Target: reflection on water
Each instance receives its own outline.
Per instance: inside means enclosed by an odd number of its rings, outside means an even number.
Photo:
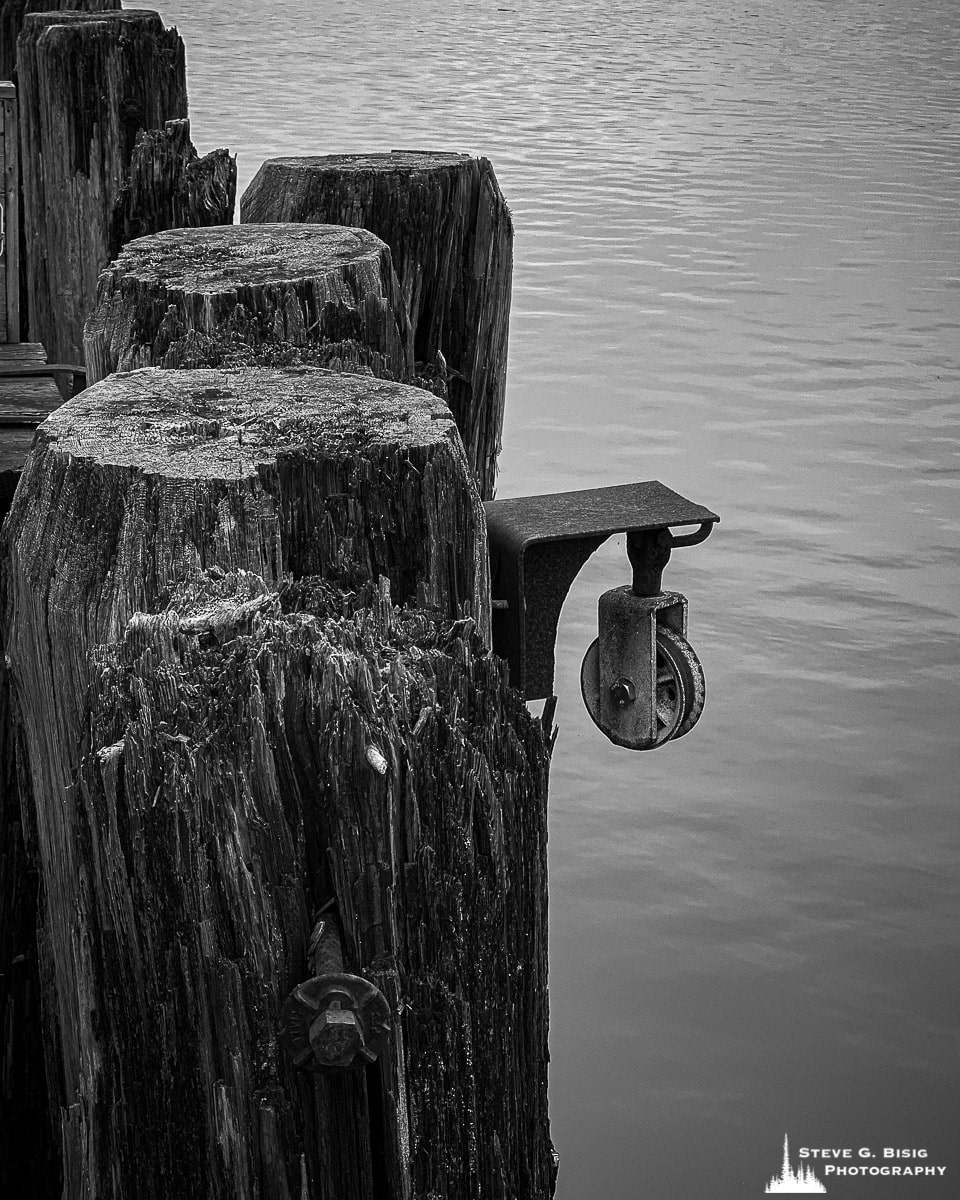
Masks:
[[[959,1162],[956,1011],[958,634],[960,222],[960,8],[951,0],[719,0],[715,3],[411,0],[394,4],[180,0],[159,6],[187,39],[195,141],[239,150],[242,189],[265,156],[435,146],[491,157],[518,228],[510,373],[500,496],[656,477],[722,513],[723,523],[705,546],[676,553],[666,578],[691,597],[691,637],[707,669],[708,708],[694,735],[655,754],[634,755],[607,745],[579,706],[578,659],[592,637],[596,594],[628,577],[623,549],[608,545],[582,574],[566,607],[559,641],[561,731],[551,791],[552,1116],[561,1162],[560,1200],[625,1195],[721,1200],[757,1195],[778,1166],[784,1130],[794,1146],[921,1146],[950,1168],[946,1181],[842,1181],[843,1196],[952,1197]]]

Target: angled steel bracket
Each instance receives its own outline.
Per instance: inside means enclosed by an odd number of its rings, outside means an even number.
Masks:
[[[511,682],[529,701],[553,695],[556,635],[560,611],[571,584],[590,555],[610,536],[626,532],[636,595],[654,595],[660,591],[660,576],[672,548],[703,542],[720,517],[655,480],[612,487],[485,502],[492,577],[494,651],[509,661]],[[670,527],[696,525],[700,528],[686,535],[671,535]]]

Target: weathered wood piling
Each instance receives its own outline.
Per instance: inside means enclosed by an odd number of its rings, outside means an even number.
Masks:
[[[0,540],[0,1192],[46,1200],[547,1200],[556,1174],[547,1118],[546,793],[551,731],[530,715],[491,649],[490,579],[483,502],[493,491],[503,412],[512,245],[512,220],[487,160],[426,152],[267,162],[245,198],[244,225],[232,226],[236,166],[224,150],[200,159],[190,141],[182,42],[153,12],[81,0],[0,0],[0,33],[17,30],[30,332],[54,361],[86,362],[92,386],[40,426]],[[5,504],[24,446],[0,459],[0,504]]]
[[[42,944],[60,1060],[55,1101],[62,1127],[65,1200],[371,1198],[548,1197],[553,1170],[546,1114],[545,736],[487,650],[489,603],[483,512],[457,432],[444,404],[420,388],[304,367],[281,370],[138,371],[105,379],[47,419],[29,460],[4,532],[5,637],[26,741],[44,895]],[[317,912],[334,911],[343,933],[344,967],[376,984],[390,1004],[390,1030],[376,1062],[354,1072],[298,1069],[277,1044],[282,1004],[309,972],[306,944]]]
[[[22,765],[9,676],[0,633],[0,1195],[27,1198],[54,1196],[59,1176],[59,1157],[50,1124],[46,1077],[37,938],[39,872],[29,829],[24,827],[17,765]],[[9,1],[0,7],[0,171],[2,218],[0,225],[0,521],[8,511],[20,466],[32,437],[32,429],[11,424],[25,410],[39,421],[60,397],[53,380],[34,377],[15,381],[7,372],[35,370],[42,360],[42,348],[20,343],[20,201],[17,102],[15,88],[9,80],[13,46],[23,3],[13,6]]]
[[[389,245],[413,329],[417,374],[424,385],[441,387],[450,404],[484,500],[493,496],[504,409],[512,263],[513,223],[489,160],[461,154],[425,151],[398,151],[388,154],[284,158],[265,161],[241,200],[241,222],[326,222],[369,229]]]
[[[121,7],[120,0],[0,0],[0,79],[16,81],[16,62],[17,40],[27,15],[34,12],[69,11],[83,11],[88,12],[117,10]]]
[[[17,81],[17,41],[26,16],[33,12],[68,11],[99,12],[120,9],[120,0],[0,0],[0,80],[10,81],[12,87]],[[11,334],[9,340],[20,340],[29,336],[26,306],[27,277],[24,244],[22,193],[18,176],[13,182],[6,204],[8,236],[6,258],[8,287],[14,289],[8,297],[8,325],[14,317],[18,322],[15,339]]]
[[[27,26],[20,45],[25,97],[18,122],[12,86],[4,85],[3,159],[6,226],[3,332],[0,339],[18,343],[31,315],[34,343],[0,347],[0,515],[5,515],[36,424],[62,400],[57,383],[38,374],[46,361],[81,362],[80,330],[93,301],[98,272],[131,234],[174,224],[199,224],[233,219],[236,166],[224,150],[199,159],[189,140],[182,46],[174,31],[165,31],[156,13],[117,13],[119,0],[4,0],[0,9],[0,77],[17,78],[16,51],[21,27]],[[31,828],[22,813],[30,808],[24,771],[14,766],[16,742],[8,675],[0,662],[0,749],[4,753],[0,784],[0,921],[0,1195],[50,1198],[58,1193],[60,1145],[48,1120],[47,1080],[59,1075],[57,1042],[41,1030],[36,932],[39,881]],[[22,140],[26,207],[13,153]]]
[[[184,47],[175,29],[166,29],[158,15],[145,9],[99,12],[42,12],[25,16],[18,49],[27,296],[31,339],[43,343],[52,360],[81,362],[83,324],[94,304],[98,276],[133,230],[145,232],[145,225],[190,217],[212,223],[231,221],[235,194],[235,165],[224,150],[197,160],[184,125],[167,125],[187,119]],[[146,191],[149,201],[138,209]]]
[[[14,713],[11,681],[0,636],[0,1067],[0,1195],[31,1200],[56,1200],[61,1174],[59,1140],[52,1129],[47,1076],[54,1077],[58,1068],[55,1045],[48,1039],[51,1030],[44,1022],[38,947],[37,919],[41,878],[33,831],[22,815],[31,811],[29,784],[24,776],[25,758]]]
[[[19,172],[17,101],[14,85],[0,77],[0,206],[0,293],[0,343],[15,343],[20,341],[20,305],[19,301],[20,279],[19,271],[20,255]]]
[[[409,321],[386,245],[369,231],[326,225],[227,226],[192,230],[174,229],[137,240],[125,247],[101,278],[97,305],[85,329],[85,353],[89,381],[97,381],[113,371],[145,366],[182,367],[302,363],[334,369],[361,369],[395,381],[412,379],[412,345]]]

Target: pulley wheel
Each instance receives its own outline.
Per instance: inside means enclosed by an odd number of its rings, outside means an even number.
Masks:
[[[692,729],[702,715],[705,699],[705,682],[703,670],[699,660],[689,643],[680,635],[666,626],[659,626],[657,630],[657,706],[659,723],[661,686],[667,692],[679,682],[683,695],[683,702],[679,707],[682,713],[669,740],[681,738]]]
[[[683,637],[665,626],[658,626],[656,636],[656,734],[653,743],[634,747],[638,749],[651,749],[683,736],[693,728],[703,711],[705,695],[705,682],[702,667],[693,649]],[[601,719],[599,665],[599,639],[595,639],[586,652],[581,669],[581,689],[586,707],[595,724],[610,736]]]

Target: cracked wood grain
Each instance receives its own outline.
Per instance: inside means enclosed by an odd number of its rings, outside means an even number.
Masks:
[[[178,1200],[201,1195],[214,1200],[547,1197],[553,1179],[546,1111],[545,737],[487,649],[488,596],[482,510],[448,409],[423,389],[300,367],[283,371],[139,371],[106,379],[60,409],[41,428],[4,532],[4,637],[27,750],[42,885],[44,963],[60,1058],[55,1084],[66,1200]],[[361,1074],[328,1077],[296,1073],[277,1048],[277,1014],[290,989],[305,977],[307,941],[317,909],[336,901],[348,968],[366,973],[390,999],[395,1021],[389,1051]],[[376,745],[387,770],[373,770],[366,751]]]

